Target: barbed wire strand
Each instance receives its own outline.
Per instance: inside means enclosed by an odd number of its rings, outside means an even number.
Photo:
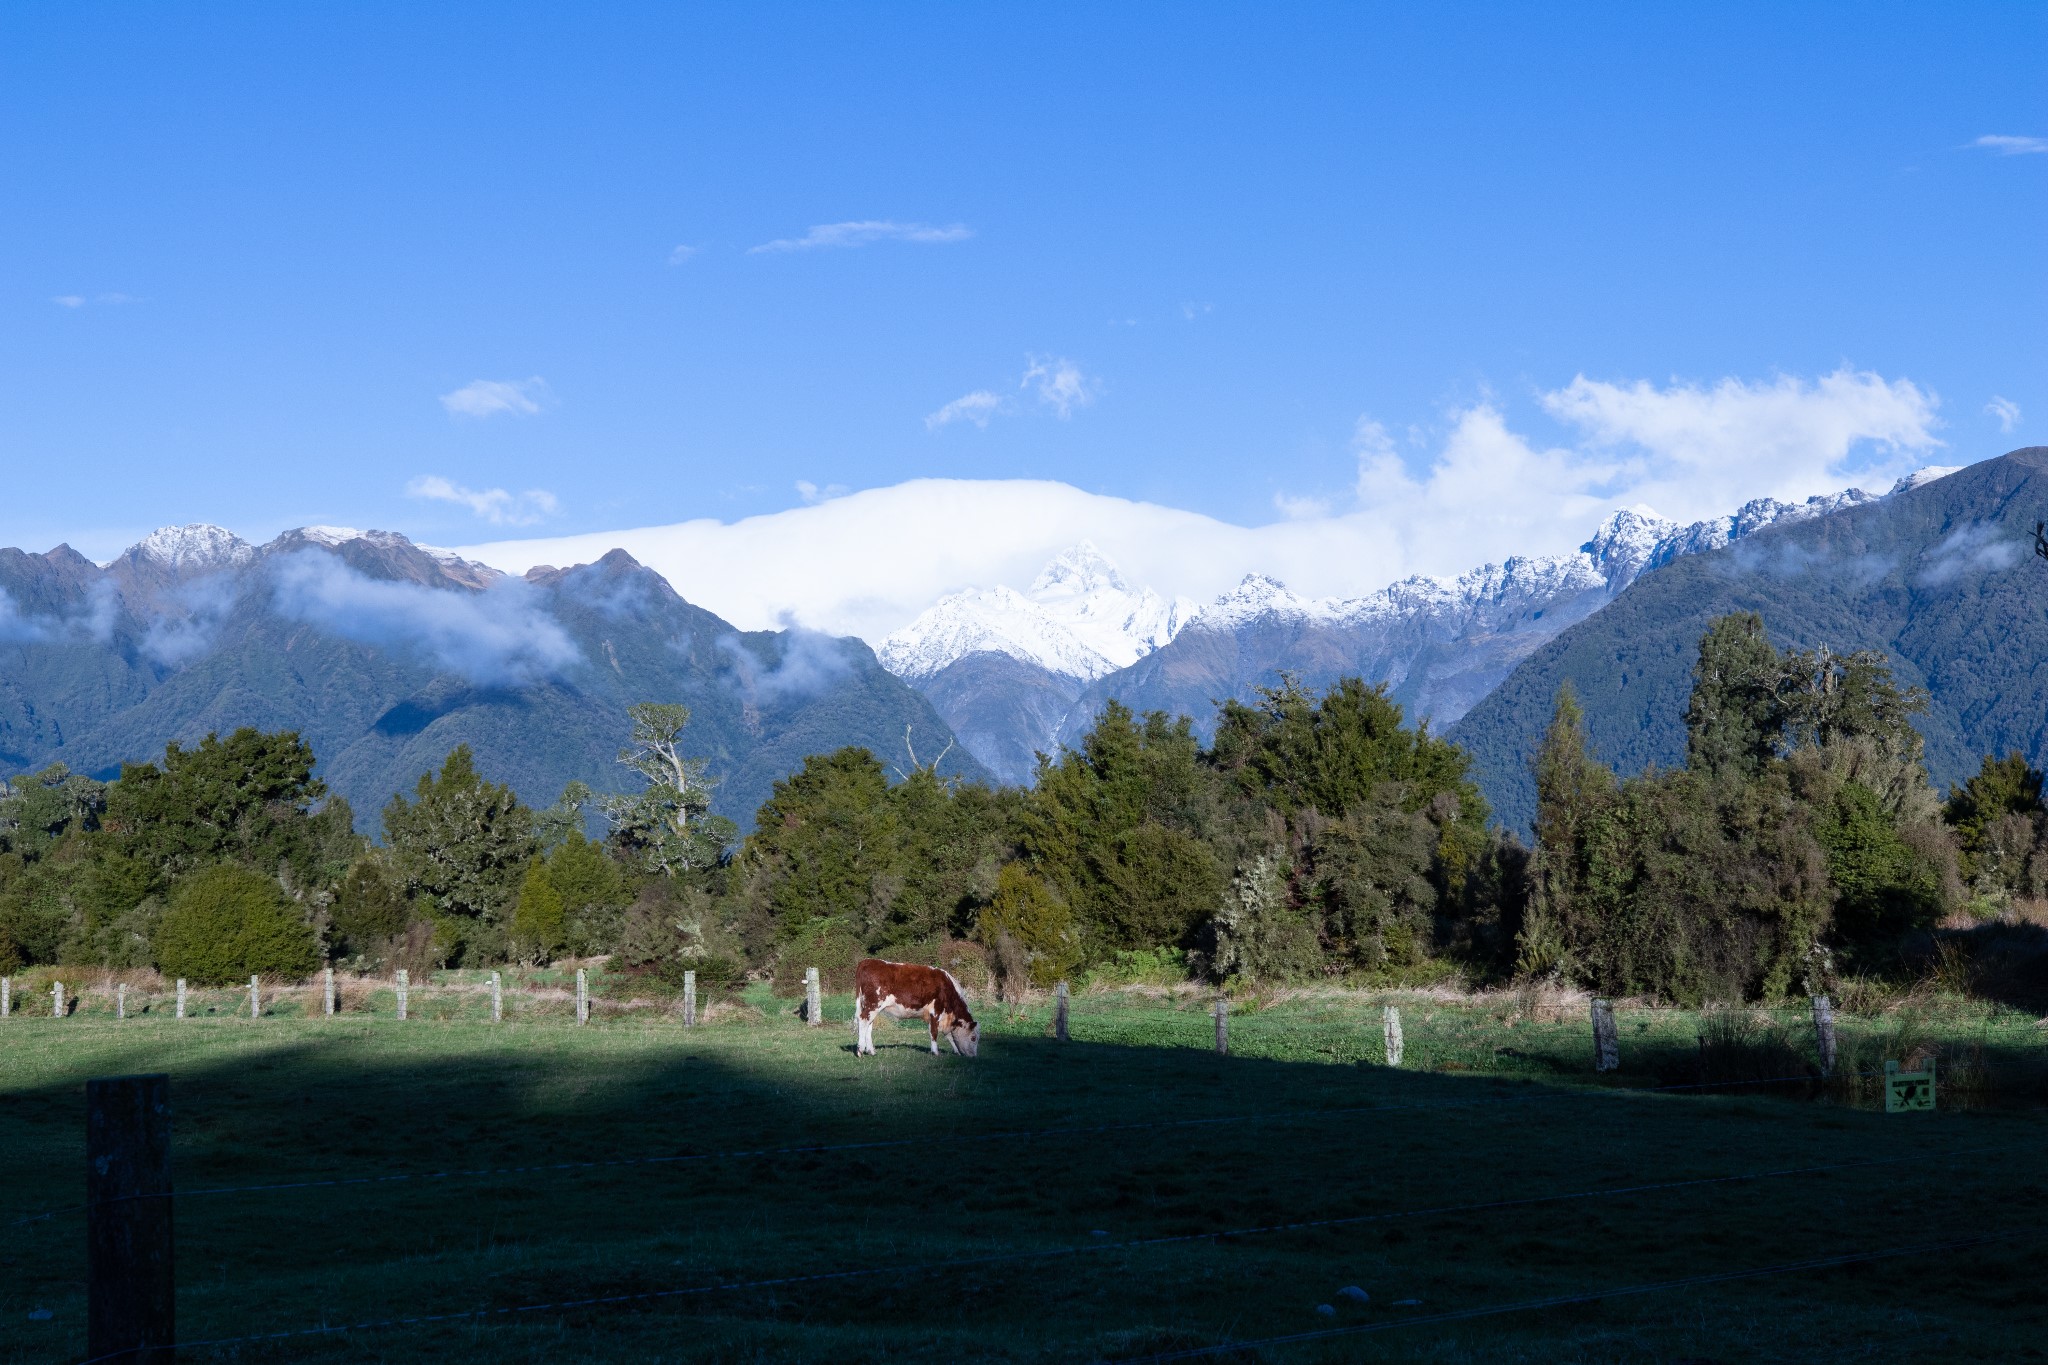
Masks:
[[[895,1275],[953,1272],[968,1268],[1086,1256],[1247,1237],[1587,1201],[1878,1167],[1926,1160],[1926,1152],[1897,1157],[1832,1163],[1551,1194],[1259,1225],[1233,1229],[1178,1234],[952,1258],[911,1267],[866,1265],[860,1268],[506,1306],[454,1311],[178,1342],[165,1349],[195,1349],[533,1313],[554,1312]],[[120,1352],[84,1360],[80,1365],[97,1365],[127,1352]],[[1989,1148],[1947,1153],[1951,1157],[1975,1154]],[[1204,1350],[1239,1349],[1231,1346]]]
[[[1118,1357],[1115,1365],[1147,1365],[1357,1335],[1568,1306],[1770,1276],[1826,1269],[1910,1256],[1936,1254],[2048,1235],[2048,1230],[2036,1227],[1960,1239],[1849,1253],[1744,1270],[1722,1272],[1558,1296],[1261,1338],[1228,1342],[1137,1357]]]
[[[1304,1109],[1115,1124],[1076,1125],[949,1136],[948,1142],[991,1142],[1060,1137],[1093,1136],[1140,1131],[1291,1121],[1591,1097],[1639,1095],[1817,1081],[1822,1078],[1804,1075],[1737,1081],[1715,1081],[1650,1087],[1570,1086],[1529,1094],[1484,1096],[1469,1099]],[[481,1168],[471,1168],[198,1188],[173,1191],[179,1199],[224,1195],[548,1173],[893,1149],[928,1144],[928,1136],[827,1144],[812,1144]],[[40,1212],[1,1225],[6,1230],[86,1210],[93,1205],[79,1204]],[[102,1204],[163,1196],[135,1195],[106,1200]],[[1843,1076],[1873,1077],[1881,1072],[1854,1072]]]

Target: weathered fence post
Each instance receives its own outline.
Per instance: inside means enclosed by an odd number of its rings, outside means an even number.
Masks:
[[[11,977],[0,977],[0,1018],[5,1018],[11,1015]]]
[[[807,1024],[814,1027],[822,1024],[822,1014],[820,982],[818,969],[814,967],[806,968],[806,979],[805,1014]]]
[[[397,969],[395,981],[396,1005],[396,1018],[402,1021],[407,1019],[409,976],[408,969]]]
[[[491,1014],[492,1022],[497,1023],[502,1021],[502,987],[501,976],[499,972],[494,971],[491,976]]]
[[[250,1018],[260,1017],[260,984],[258,975],[251,975],[249,984]]]
[[[1400,1015],[1397,1007],[1388,1005],[1383,1007],[1383,1030],[1386,1065],[1391,1068],[1398,1068],[1403,1064],[1404,1042]]]
[[[127,991],[127,983],[118,983],[116,989],[117,1019],[125,1020],[125,1003]]]
[[[682,1022],[685,1027],[694,1027],[696,1023],[697,1002],[696,991],[696,974],[694,970],[686,970],[684,974],[682,1014]]]
[[[118,1358],[125,1365],[171,1365],[173,1353],[175,1291],[170,1150],[171,1120],[167,1074],[91,1079],[87,1085],[88,1359]]]
[[[1591,1011],[1595,1050],[1595,1072],[1605,1072],[1617,1069],[1619,1064],[1618,1039],[1611,1003],[1604,999],[1595,998],[1591,1003]]]
[[[1057,983],[1055,997],[1054,1029],[1056,1041],[1063,1042],[1069,1041],[1069,984],[1063,980]]]
[[[1831,1077],[1837,1056],[1835,1023],[1830,998],[1824,995],[1817,995],[1812,998],[1811,1004],[1821,1070],[1824,1078]]]
[[[52,988],[53,1004],[53,1017],[63,1017],[65,1012],[65,998],[62,980],[53,982]]]
[[[186,979],[180,978],[176,982],[176,998],[175,1017],[180,1020],[186,1018],[187,984]]]
[[[588,1007],[587,976],[585,968],[578,968],[576,975],[576,1019],[580,1025],[588,1022]]]
[[[1228,1031],[1229,1003],[1227,997],[1219,995],[1216,1000],[1214,1009],[1215,1031],[1215,1050],[1218,1055],[1228,1055]]]
[[[323,978],[323,997],[324,1015],[333,1017],[337,1012],[337,996],[334,969],[330,966],[324,969]]]

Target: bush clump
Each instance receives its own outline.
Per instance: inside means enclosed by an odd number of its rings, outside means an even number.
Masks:
[[[312,972],[321,960],[316,938],[295,907],[287,902],[275,882],[239,866],[220,864],[191,874],[178,884],[154,936],[153,949],[158,969],[166,976],[186,978],[201,985],[225,985],[254,974],[300,978]]]

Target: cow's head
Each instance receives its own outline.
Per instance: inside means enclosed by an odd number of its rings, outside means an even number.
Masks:
[[[952,1046],[959,1055],[971,1058],[977,1056],[979,1039],[979,1024],[971,1020],[955,1020],[951,1023],[948,1036]]]

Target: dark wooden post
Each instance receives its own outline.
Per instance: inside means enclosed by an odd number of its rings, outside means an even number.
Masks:
[[[1228,1031],[1229,1003],[1227,998],[1219,994],[1215,1002],[1214,1011],[1215,1033],[1215,1052],[1219,1055],[1228,1054]]]
[[[1069,1042],[1069,984],[1063,980],[1057,983],[1055,1002],[1054,1029],[1056,1041]]]
[[[1830,999],[1825,994],[1812,997],[1811,1003],[1821,1070],[1824,1078],[1831,1077],[1836,1061],[1837,1047],[1834,1016]]]
[[[1595,1048],[1595,1068],[1598,1073],[1617,1069],[1619,1064],[1618,1034],[1610,1001],[1595,998],[1591,1003],[1591,1014]]]
[[[167,1074],[90,1079],[87,1087],[88,1359],[121,1361],[123,1365],[171,1365],[175,1357],[172,1171],[170,1157],[171,1117]]]

